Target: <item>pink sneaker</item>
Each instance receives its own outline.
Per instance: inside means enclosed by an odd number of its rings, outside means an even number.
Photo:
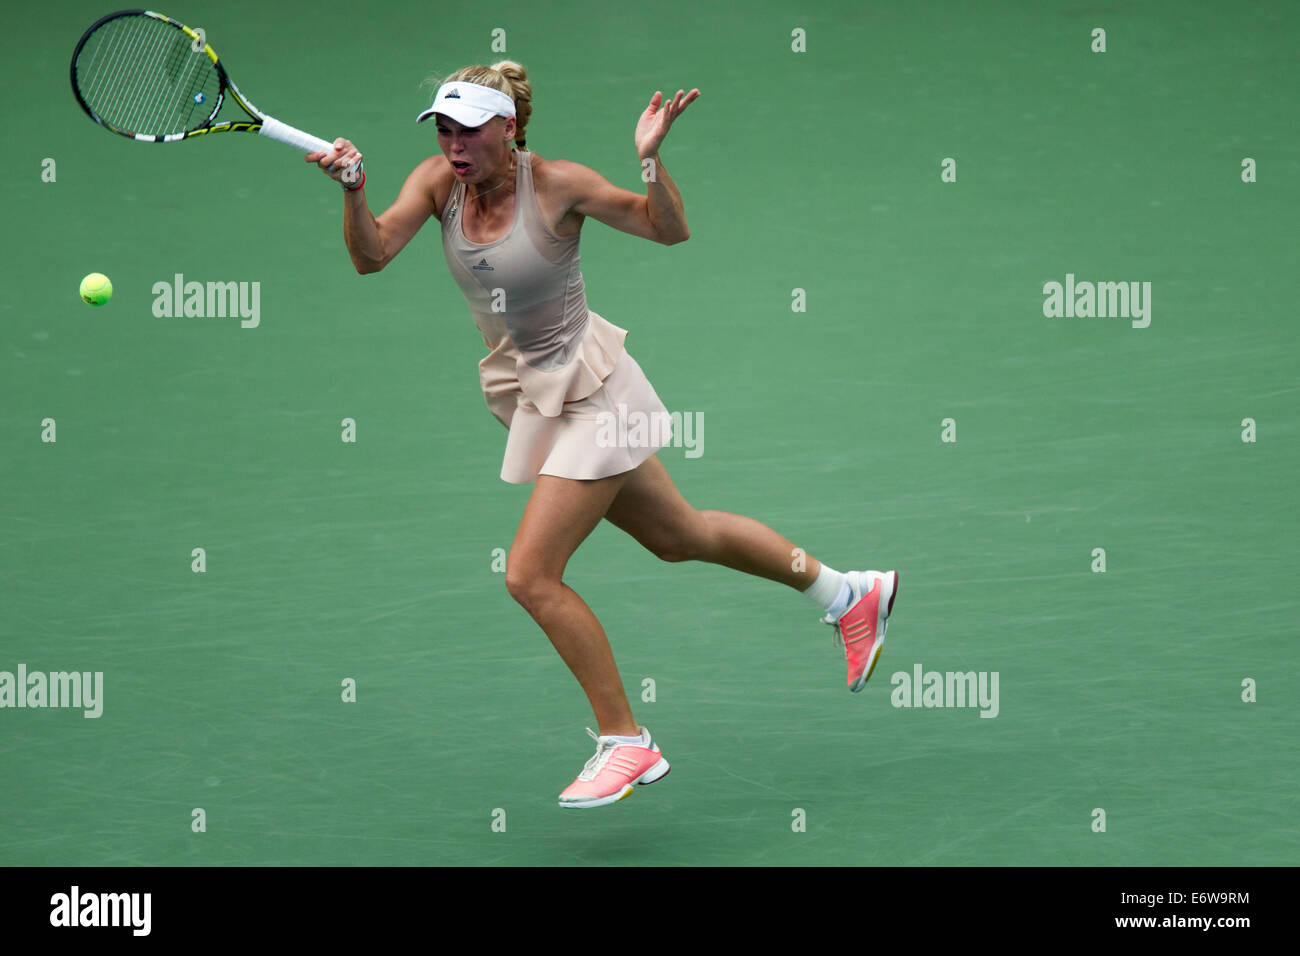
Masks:
[[[559,805],[564,808],[592,808],[606,805],[620,800],[632,793],[634,785],[646,785],[658,781],[668,774],[670,767],[645,727],[640,727],[647,744],[621,743],[609,736],[597,736],[589,727],[586,732],[597,741],[597,753],[588,760],[581,774],[559,795]]]
[[[837,643],[843,644],[848,665],[848,685],[851,692],[859,692],[870,677],[883,649],[888,620],[898,589],[898,572],[850,571],[847,575],[853,597],[850,607],[835,621],[828,615],[821,620],[835,627]]]

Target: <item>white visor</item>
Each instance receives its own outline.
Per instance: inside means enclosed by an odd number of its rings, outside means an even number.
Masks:
[[[511,97],[497,90],[478,84],[459,81],[442,85],[438,90],[432,105],[417,116],[417,124],[437,113],[445,114],[466,127],[479,127],[496,115],[512,117],[516,115],[515,105]]]

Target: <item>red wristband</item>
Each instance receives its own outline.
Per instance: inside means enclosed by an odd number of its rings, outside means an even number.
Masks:
[[[366,177],[366,173],[363,167],[361,179],[354,185],[350,186],[343,184],[343,189],[346,191],[354,191],[362,188],[364,185]]]

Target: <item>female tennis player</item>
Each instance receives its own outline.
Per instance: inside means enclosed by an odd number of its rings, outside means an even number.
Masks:
[[[583,599],[562,580],[568,559],[603,517],[664,561],[706,561],[785,584],[807,595],[823,610],[846,654],[849,690],[861,691],[878,661],[898,584],[897,572],[837,571],[797,550],[789,540],[754,519],[716,510],[696,510],[682,498],[655,452],[670,442],[671,428],[651,429],[646,441],[610,441],[612,416],[638,413],[664,423],[669,414],[639,365],[623,346],[627,331],[588,309],[579,262],[580,229],[588,216],[620,231],[668,246],[689,239],[681,195],[663,163],[659,149],[674,122],[699,95],[697,88],[665,102],[657,91],[635,126],[634,143],[648,179],[645,196],[615,186],[594,170],[574,162],[540,157],[524,147],[532,93],[523,66],[509,60],[461,69],[447,78],[416,122],[435,118],[440,154],[427,158],[410,173],[393,204],[376,218],[366,202],[365,175],[346,172],[363,157],[350,140],[336,139],[331,152],[306,155],[344,188],[344,235],[358,273],[378,272],[394,259],[431,215],[441,222],[444,255],[489,351],[478,367],[488,409],[508,428],[501,478],[510,483],[535,483],[507,558],[506,589],[543,630],[585,691],[597,722],[596,753],[559,797],[561,808],[590,808],[611,804],[668,774],[669,764],[647,730],[635,720],[605,632]]]

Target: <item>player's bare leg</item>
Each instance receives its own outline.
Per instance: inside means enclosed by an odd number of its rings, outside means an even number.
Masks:
[[[589,607],[562,579],[568,559],[599,522],[631,472],[614,477],[587,481],[539,475],[507,559],[506,586],[510,593],[538,623],[586,692],[602,735],[637,736],[641,731],[632,714],[606,633]]]
[[[700,560],[710,562],[783,583],[805,594],[826,613],[821,621],[834,627],[848,664],[848,689],[861,691],[870,677],[883,650],[886,628],[898,589],[898,572],[859,571],[839,572],[803,552],[782,535],[752,518],[721,511],[696,509],[686,502],[657,457],[652,456],[634,471],[610,506],[605,517],[664,561]]]
[[[661,559],[672,562],[695,560],[710,562],[781,583],[803,592],[817,580],[821,567],[819,560],[802,554],[793,543],[764,524],[746,516],[715,510],[695,510],[681,495],[658,457],[653,455],[633,471],[604,516]]]

